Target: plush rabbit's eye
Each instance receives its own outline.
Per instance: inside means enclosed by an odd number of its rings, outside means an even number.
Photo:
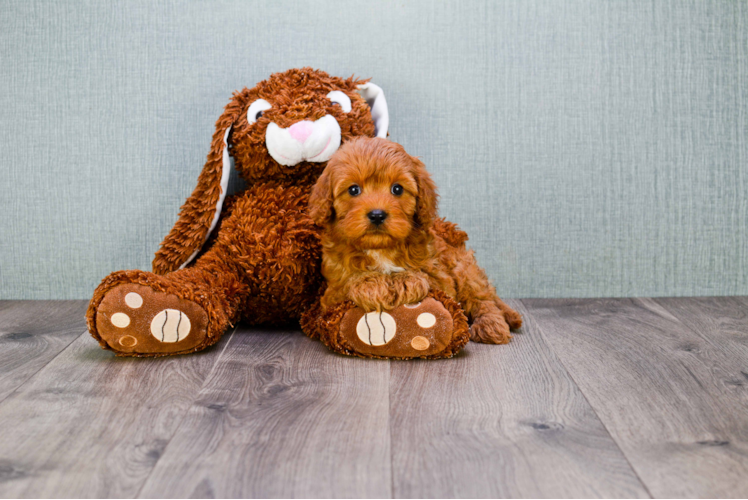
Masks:
[[[272,107],[270,103],[263,99],[258,99],[252,103],[249,107],[247,114],[247,120],[250,125],[254,124],[263,114],[264,111],[269,109]]]
[[[334,104],[339,105],[346,114],[351,111],[352,107],[350,98],[344,93],[341,91],[332,91],[327,94],[327,98]]]
[[[361,190],[359,186],[354,184],[348,188],[348,193],[352,196],[358,196],[361,192]]]
[[[392,185],[391,190],[392,194],[396,196],[399,196],[403,194],[404,190],[404,189],[401,185],[396,183]]]

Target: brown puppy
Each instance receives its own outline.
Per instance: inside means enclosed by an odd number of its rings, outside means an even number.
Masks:
[[[348,299],[366,311],[391,310],[398,306],[421,301],[431,289],[442,290],[461,304],[471,323],[471,340],[486,343],[507,343],[511,337],[509,328],[520,328],[522,321],[520,315],[504,303],[496,294],[485,273],[478,265],[472,252],[464,246],[468,236],[455,225],[437,217],[437,196],[435,186],[422,161],[407,154],[401,145],[382,138],[356,138],[343,145],[333,157],[313,188],[310,198],[310,214],[313,220],[325,228],[322,238],[323,252],[322,273],[329,284],[321,302],[323,310]]]

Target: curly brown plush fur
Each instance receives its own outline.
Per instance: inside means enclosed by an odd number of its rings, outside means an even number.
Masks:
[[[485,273],[478,265],[472,251],[465,248],[466,234],[443,220],[437,221],[437,200],[436,187],[422,162],[406,153],[403,146],[382,138],[357,138],[343,145],[333,157],[315,185],[310,198],[310,213],[314,220],[325,227],[322,238],[323,251],[322,272],[327,281],[327,289],[321,301],[323,311],[349,299],[365,311],[392,310],[401,305],[421,302],[431,290],[440,290],[460,302],[472,324],[471,337],[473,341],[501,344],[511,339],[510,328],[521,327],[521,317],[497,296]]]
[[[121,271],[109,275],[95,291],[87,312],[88,329],[104,348],[115,350],[118,355],[168,355],[200,350],[216,342],[230,325],[242,318],[252,323],[285,322],[297,319],[317,301],[321,283],[319,229],[307,215],[309,191],[327,164],[305,161],[289,167],[275,161],[266,147],[266,131],[271,122],[284,129],[302,120],[314,121],[326,115],[333,116],[339,125],[342,144],[356,136],[374,136],[375,128],[369,106],[355,89],[366,80],[336,78],[309,67],[275,74],[255,87],[236,92],[217,122],[206,164],[194,191],[182,208],[177,222],[162,244],[153,261],[153,272]],[[228,145],[240,176],[249,183],[246,190],[226,200],[219,222],[207,244],[203,247],[221,195],[224,137],[229,128]],[[162,338],[172,329],[179,335],[188,332],[190,342],[182,339],[155,351],[144,348],[151,335],[156,336],[160,330]],[[251,125],[246,118],[249,105],[261,97],[272,105]],[[347,113],[328,99],[327,94],[333,90],[341,91],[350,98],[352,109]],[[172,309],[176,299],[198,305],[189,312]],[[154,292],[145,299],[135,291],[138,285],[148,286]],[[202,247],[202,253],[189,267],[179,268]],[[158,320],[153,314],[162,303],[165,318]],[[205,331],[197,331],[203,315],[207,315]],[[119,286],[130,295],[113,293]],[[169,314],[180,321],[174,324],[168,323]],[[139,306],[144,299],[156,303]]]

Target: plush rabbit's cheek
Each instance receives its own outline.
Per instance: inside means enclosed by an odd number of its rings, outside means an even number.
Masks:
[[[272,122],[268,125],[266,133],[266,143],[268,151],[273,159],[280,164],[286,166],[293,166],[304,161],[313,162],[324,162],[329,160],[339,147],[341,142],[341,129],[336,119],[330,115],[326,115],[315,121],[304,120],[295,123],[287,128],[282,128]]]

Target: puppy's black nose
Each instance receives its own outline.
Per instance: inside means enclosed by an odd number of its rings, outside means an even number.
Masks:
[[[367,216],[372,223],[376,225],[381,225],[386,219],[388,214],[384,210],[378,209],[374,209],[367,214]]]

